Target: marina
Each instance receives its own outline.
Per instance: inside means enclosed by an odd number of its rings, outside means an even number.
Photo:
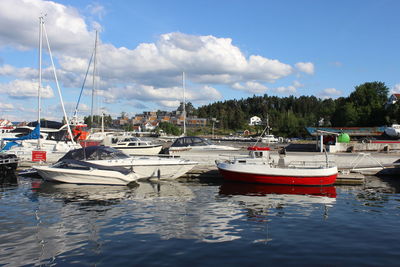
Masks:
[[[226,1],[117,1],[1,0],[0,5],[0,214],[0,266],[234,266],[397,266],[400,257],[399,226],[400,210],[400,83],[397,18],[400,2],[390,1],[384,5],[375,1]]]

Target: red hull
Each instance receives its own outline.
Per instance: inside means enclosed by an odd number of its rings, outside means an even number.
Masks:
[[[258,174],[233,172],[225,170],[219,169],[220,173],[226,180],[243,182],[252,183],[275,184],[280,185],[308,185],[310,186],[331,185],[335,183],[337,176],[337,174],[332,175],[328,176],[312,177],[300,176],[275,176]]]

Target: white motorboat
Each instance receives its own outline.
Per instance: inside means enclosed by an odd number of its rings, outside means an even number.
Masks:
[[[384,131],[386,135],[387,135],[392,138],[400,138],[400,125],[398,124],[392,124],[391,127],[386,127]]]
[[[132,170],[135,172],[139,179],[148,179],[152,178],[163,179],[175,179],[183,175],[192,169],[198,163],[193,161],[170,157],[171,158],[152,156],[135,156],[131,157],[116,149],[105,146],[92,146],[69,151],[65,156],[60,159],[60,161],[67,160],[75,160],[84,161],[93,164],[111,167],[123,167],[127,169]]]
[[[91,184],[114,185],[126,185],[138,179],[138,177],[134,172],[122,167],[115,167],[105,166],[77,160],[64,159],[51,166],[32,166],[42,178],[48,181],[77,184]]]
[[[209,140],[200,137],[192,136],[187,136],[185,137],[181,137],[175,140],[175,142],[170,146],[168,150],[169,154],[179,154],[183,152],[203,153],[233,151],[237,151],[241,148],[237,148],[229,146],[212,144]]]
[[[279,141],[279,139],[273,135],[271,134],[267,134],[262,137],[261,138],[261,142],[264,143],[278,143]]]
[[[240,157],[225,161],[220,162],[216,162],[218,168],[223,177],[227,180],[254,183],[293,185],[307,185],[311,186],[322,185],[330,185],[334,183],[338,173],[337,166],[334,165],[327,160],[324,162],[306,161],[296,162],[290,162],[287,166],[284,162],[283,153],[276,165],[269,157],[269,147],[261,147],[253,146],[248,148],[249,152],[249,157]]]
[[[140,139],[136,137],[130,136],[121,136],[123,137],[115,136],[106,136],[103,142],[104,145],[112,147],[122,151],[129,155],[155,155],[159,154],[162,148],[162,144],[154,144],[150,141]]]

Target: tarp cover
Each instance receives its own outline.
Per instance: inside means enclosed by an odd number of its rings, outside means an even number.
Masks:
[[[89,147],[72,150],[65,154],[59,161],[62,161],[66,159],[79,160],[101,160],[118,159],[129,158],[129,156],[118,150],[110,147],[104,146],[89,146]]]

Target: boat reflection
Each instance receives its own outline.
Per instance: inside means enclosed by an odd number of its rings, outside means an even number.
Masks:
[[[44,197],[51,197],[57,199],[62,199],[65,203],[74,202],[82,206],[93,205],[112,205],[124,200],[138,200],[162,197],[184,198],[186,200],[190,200],[193,196],[192,191],[187,187],[177,182],[171,181],[143,181],[135,183],[132,183],[128,186],[93,185],[82,185],[62,183],[58,183],[43,181],[40,182],[36,181],[32,183],[32,191]]]
[[[121,200],[131,198],[136,187],[120,186],[94,185],[82,185],[62,183],[56,183],[44,181],[39,184],[37,182],[32,185],[32,190],[36,191],[40,196],[47,197],[51,197],[57,199],[62,199],[66,203],[71,202],[75,202],[82,206],[91,205],[100,205],[105,206],[115,204]]]
[[[259,196],[271,194],[301,195],[316,196],[327,197],[332,198],[336,198],[336,188],[333,186],[299,186],[281,185],[277,185],[255,184],[245,183],[225,182],[220,188],[220,194],[225,195],[252,195]]]
[[[315,205],[323,205],[323,215],[324,220],[328,217],[328,207],[332,206],[336,201],[336,188],[333,186],[298,186],[276,185],[268,185],[240,183],[227,182],[221,185],[219,192],[220,196],[229,197],[231,202],[235,203],[247,210],[247,216],[250,218],[256,218],[261,221],[268,221],[273,215],[286,216],[310,216],[314,210],[319,210],[319,208],[314,208]]]

